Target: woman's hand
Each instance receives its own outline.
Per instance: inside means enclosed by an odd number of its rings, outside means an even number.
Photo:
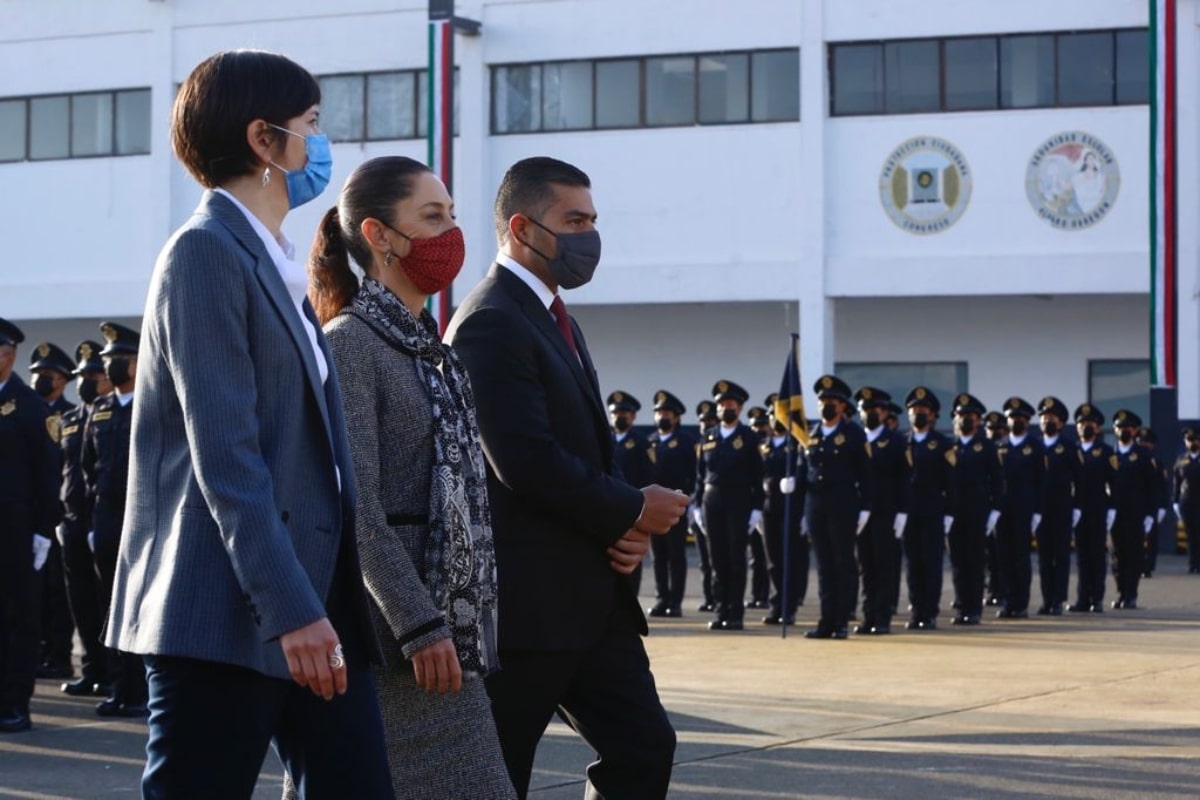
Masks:
[[[444,694],[448,691],[459,692],[462,686],[462,671],[457,656],[456,649],[450,637],[438,641],[416,652],[411,659],[413,665],[416,683],[430,693]]]

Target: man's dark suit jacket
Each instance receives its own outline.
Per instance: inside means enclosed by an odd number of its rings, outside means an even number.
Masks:
[[[615,613],[628,614],[633,625],[644,634],[647,625],[627,579],[611,568],[606,550],[634,525],[644,503],[641,492],[613,476],[613,445],[594,370],[582,332],[571,320],[580,358],[573,354],[550,314],[532,289],[508,269],[495,265],[458,308],[445,335],[465,365],[472,383],[489,474],[489,491],[496,548],[498,580],[499,644],[501,650],[582,650],[596,644]]]

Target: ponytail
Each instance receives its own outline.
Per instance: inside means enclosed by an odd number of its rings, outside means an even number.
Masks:
[[[309,282],[309,297],[320,324],[324,325],[350,303],[359,287],[358,278],[352,270],[345,242],[343,238],[338,207],[334,205],[322,218],[311,250],[308,264]]]

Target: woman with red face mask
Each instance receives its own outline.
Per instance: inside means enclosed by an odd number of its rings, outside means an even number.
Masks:
[[[424,165],[405,157],[381,157],[364,162],[349,176],[335,206],[324,216],[309,259],[310,297],[330,343],[343,390],[351,450],[358,485],[357,534],[364,580],[373,601],[374,623],[389,663],[376,674],[395,791],[404,797],[515,797],[505,769],[482,677],[497,668],[495,624],[495,567],[484,461],[470,383],[455,353],[440,341],[436,323],[425,308],[427,298],[449,287],[464,262],[463,236],[453,217],[453,202],[439,178]],[[361,283],[350,267],[351,258],[365,274]]]

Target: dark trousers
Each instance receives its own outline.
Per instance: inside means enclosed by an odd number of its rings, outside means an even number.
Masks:
[[[50,666],[70,668],[73,645],[74,625],[70,612],[64,577],[64,560],[61,546],[52,532],[45,532],[45,536],[51,539],[51,547],[45,564],[38,574],[41,596],[41,661]]]
[[[38,639],[40,614],[38,584],[32,561],[33,520],[28,507],[21,505],[0,505],[0,619],[0,712],[12,710],[27,714],[34,687],[36,667],[39,659]]]
[[[1047,510],[1036,533],[1040,584],[1044,605],[1050,607],[1060,605],[1067,600],[1070,568],[1071,507]]]
[[[984,593],[986,551],[986,518],[969,512],[962,512],[955,516],[948,539],[952,569],[952,580],[955,596],[960,614],[968,616],[978,616],[982,614]]]
[[[1189,570],[1200,570],[1200,508],[1194,509],[1181,506],[1182,519],[1186,533],[1189,565]]]
[[[680,609],[684,595],[688,565],[686,551],[687,521],[682,519],[664,535],[652,536],[651,541],[656,597],[657,602],[667,608]]]
[[[770,582],[768,560],[763,537],[756,529],[748,532],[748,538],[750,554],[749,558],[750,578],[750,594],[753,601],[760,604],[768,602],[770,593]]]
[[[556,713],[594,749],[598,759],[587,767],[587,798],[657,800],[667,795],[676,743],[675,733],[660,702],[641,638],[629,623],[614,621],[593,648],[583,651],[542,651],[502,650],[498,656],[503,667],[485,680],[508,773],[520,798],[527,797],[536,748],[550,720]]]
[[[814,552],[817,560],[818,590],[821,610],[817,628],[835,630],[846,626],[855,603],[854,595],[857,589],[857,568],[854,554],[856,525],[858,510],[852,503],[840,502],[840,498],[827,498],[815,493],[807,496],[806,518]]]
[[[1031,513],[1016,511],[1004,511],[997,526],[997,539],[998,559],[1003,580],[1008,589],[1006,608],[1013,612],[1022,612],[1028,609],[1032,575],[1031,558],[1032,535],[1031,528]]]
[[[990,601],[993,597],[1002,604],[1007,600],[1007,588],[1003,582],[999,563],[997,537],[994,535],[986,537],[985,548],[986,576],[986,590]]]
[[[1156,521],[1152,527],[1150,533],[1146,535],[1144,550],[1144,560],[1143,571],[1147,576],[1157,568],[1157,562],[1159,547],[1159,540],[1161,525],[1157,523],[1157,517],[1155,517]]]
[[[219,798],[251,798],[267,749],[273,742],[301,797],[310,800],[353,798],[388,800],[394,798],[373,678],[365,665],[348,664],[348,692],[328,702],[289,680],[274,679],[241,667],[192,659],[158,656],[145,656],[150,692],[149,740],[141,791],[147,800]]]
[[[943,581],[944,535],[943,515],[915,511],[910,513],[906,526],[903,539],[906,573],[912,619],[918,621],[936,618],[938,614]]]
[[[1099,605],[1103,602],[1105,592],[1107,553],[1106,508],[1101,507],[1096,509],[1084,509],[1075,533],[1077,572],[1077,605],[1084,607]]]
[[[699,568],[701,579],[702,596],[706,605],[713,605],[715,601],[712,583],[713,577],[707,535],[696,526],[692,525],[690,529],[694,536],[699,562]]]
[[[640,595],[640,590],[643,572],[641,563],[639,563],[631,573],[627,577],[634,595],[635,597]]]
[[[744,601],[747,578],[747,565],[746,554],[750,505],[749,490],[735,488],[723,490],[719,486],[711,485],[706,488],[703,500],[704,516],[707,533],[710,557],[714,573],[713,587],[719,620],[741,622],[744,618]]]
[[[1112,560],[1112,571],[1116,580],[1118,595],[1124,599],[1136,599],[1144,563],[1143,556],[1145,534],[1143,524],[1144,516],[1138,513],[1118,510],[1112,530],[1113,547]]]
[[[764,510],[765,545],[773,591],[769,599],[771,613],[793,618],[798,606],[802,605],[806,594],[810,562],[808,538],[799,536],[801,509],[793,507],[794,518],[788,531],[786,607],[784,601],[785,588],[784,583],[784,537],[785,533],[784,509],[768,505]]]
[[[109,604],[112,596],[123,520],[123,506],[98,501],[92,519],[95,549],[94,554],[103,602],[100,611],[101,625],[107,619]],[[145,670],[140,656],[111,649],[109,653],[108,668],[113,684],[111,697],[124,705],[140,705],[146,702],[148,693]]]
[[[861,574],[863,623],[867,627],[890,626],[894,606],[893,594],[895,585],[896,565],[899,559],[901,545],[894,535],[895,512],[872,512],[866,527],[857,537],[859,569]]]
[[[107,602],[102,596],[94,558],[87,542],[87,526],[76,520],[66,520],[59,526],[58,536],[61,547],[64,575],[71,614],[83,646],[82,673],[84,678],[93,682],[108,682],[108,656],[100,638],[102,629],[101,606]]]

